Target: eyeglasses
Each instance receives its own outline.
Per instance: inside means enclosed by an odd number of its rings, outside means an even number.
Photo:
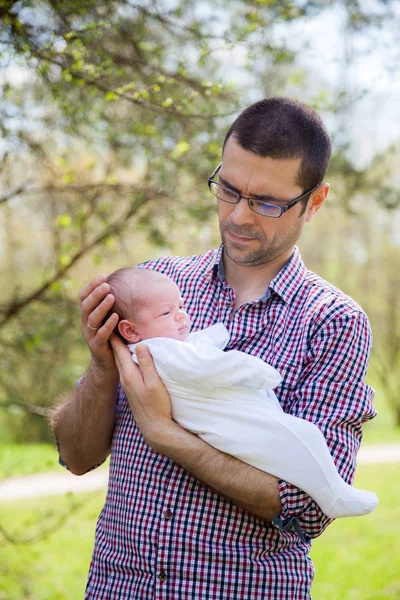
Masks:
[[[286,212],[301,201],[305,199],[320,185],[319,183],[307,191],[282,206],[253,198],[245,197],[225,186],[212,180],[223,164],[221,162],[208,179],[208,185],[212,194],[222,201],[232,204],[237,204],[242,199],[247,200],[250,209],[256,213],[266,217],[275,218],[279,218]]]

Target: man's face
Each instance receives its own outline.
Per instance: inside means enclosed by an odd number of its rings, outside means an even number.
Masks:
[[[144,340],[156,337],[165,337],[183,341],[185,340],[190,330],[190,319],[183,307],[183,302],[178,288],[174,282],[168,281],[155,283],[150,292],[150,295],[143,306],[138,309],[137,317],[135,320],[135,328],[141,339]]]
[[[291,250],[301,235],[307,213],[302,215],[303,203],[301,202],[276,219],[258,215],[250,209],[246,200],[241,199],[239,203],[234,205],[218,200],[219,208],[219,225],[225,253],[230,260],[241,266],[259,266],[278,258]],[[303,191],[296,181],[302,159],[273,159],[269,157],[261,157],[243,149],[232,136],[225,146],[222,165],[219,174],[219,182],[247,197],[262,196],[267,201],[283,205],[300,195]]]

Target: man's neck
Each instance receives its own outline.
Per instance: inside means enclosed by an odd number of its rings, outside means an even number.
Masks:
[[[270,283],[288,261],[294,252],[294,248],[291,249],[267,263],[252,267],[239,265],[234,262],[223,252],[223,261],[226,280],[229,286],[233,288],[237,296],[243,298],[248,295],[258,297],[250,298],[253,300],[259,299],[265,294]],[[249,302],[249,299],[244,300]]]

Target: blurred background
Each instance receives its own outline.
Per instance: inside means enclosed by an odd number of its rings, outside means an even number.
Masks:
[[[400,444],[400,114],[400,3],[395,0],[162,0],[0,1],[0,478],[60,470],[46,419],[47,410],[60,395],[71,389],[88,364],[89,354],[80,334],[78,292],[93,276],[164,254],[185,255],[201,252],[219,244],[215,202],[207,187],[207,177],[220,161],[223,136],[238,113],[250,103],[265,96],[292,96],[317,108],[332,135],[334,152],[327,179],[331,185],[329,200],[312,225],[306,228],[300,247],[307,266],[351,295],[369,314],[374,335],[374,348],[367,380],[377,391],[375,404],[380,415],[365,427],[364,445]],[[103,492],[0,503],[0,599],[82,599],[93,540],[95,521],[105,496]],[[378,465],[360,465],[356,484],[376,491],[382,503],[368,518],[337,521],[313,546],[316,575],[312,598],[324,600],[393,600],[400,597],[398,495],[398,465],[389,462]]]

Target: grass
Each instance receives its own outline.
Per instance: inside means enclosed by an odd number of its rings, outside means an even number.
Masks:
[[[375,390],[374,406],[378,413],[377,417],[370,421],[364,424],[363,429],[364,434],[363,439],[363,444],[390,443],[400,443],[400,427],[395,425],[394,415],[386,399],[384,391],[379,383],[371,376],[368,381]]]
[[[55,446],[48,444],[22,444],[11,443],[7,444],[0,444],[0,477],[2,478],[14,475],[28,475],[40,472],[59,470],[60,466],[58,462],[58,454]]]
[[[339,519],[332,524],[322,536],[314,541],[311,556],[314,562],[316,571],[312,600],[394,600],[400,598],[400,526],[398,504],[400,489],[397,464],[384,465],[359,465],[355,485],[360,488],[371,489],[378,494],[380,502],[376,510],[363,518]]]
[[[83,598],[90,558],[93,546],[95,522],[104,500],[104,491],[93,494],[61,497],[30,500],[1,505],[0,525],[12,536],[25,538],[42,532],[44,528],[55,526],[60,518],[69,513],[67,520],[48,536],[36,542],[27,544],[11,544],[3,539],[0,543],[0,600],[78,600]],[[356,486],[374,490],[380,498],[380,506],[370,515],[360,518],[337,520],[313,545],[312,556],[316,569],[316,576],[312,591],[313,600],[397,600],[400,596],[400,523],[398,517],[398,499],[400,495],[400,481],[397,476],[398,466],[394,464],[380,465],[361,465],[358,470]]]
[[[95,524],[106,494],[102,491],[91,494],[84,494],[77,496],[68,495],[63,497],[27,500],[1,505],[1,513],[0,524],[9,536],[25,540],[31,537],[40,537],[37,541],[30,543],[11,543],[3,539],[0,545],[0,600],[77,600],[83,598],[90,558],[93,547]],[[55,530],[48,535],[44,535],[47,528]]]
[[[13,444],[0,444],[0,479],[13,476],[22,475],[29,475],[42,472],[52,472],[50,471],[62,472],[62,468],[58,462],[59,458],[58,453],[55,446],[50,444]],[[109,462],[108,458],[100,468],[108,468]]]

